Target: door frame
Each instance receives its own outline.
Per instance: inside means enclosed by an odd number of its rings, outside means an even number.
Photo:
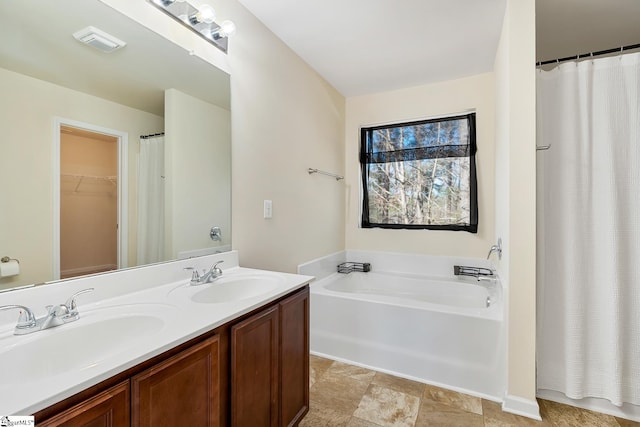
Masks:
[[[128,133],[80,121],[58,117],[54,117],[53,130],[53,180],[53,257],[53,280],[60,280],[60,265],[60,167],[61,127],[67,126],[111,136],[117,138],[118,152],[118,177],[117,181],[118,195],[118,208],[117,219],[118,223],[117,238],[117,259],[118,269],[128,267]]]

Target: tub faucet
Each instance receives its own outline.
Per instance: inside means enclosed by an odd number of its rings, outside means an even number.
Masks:
[[[185,270],[193,270],[192,277],[189,283],[193,286],[199,285],[212,282],[218,278],[223,274],[222,270],[218,267],[217,268],[218,264],[225,262],[222,260],[215,263],[209,270],[205,272],[204,269],[202,275],[199,274],[197,269],[190,267],[185,268]]]
[[[502,252],[502,242],[501,238],[498,238],[497,244],[492,246],[491,247],[487,256],[487,260],[490,259],[491,254],[495,252],[498,254],[498,259],[501,260]]]
[[[76,298],[81,294],[93,291],[95,288],[88,288],[75,293],[63,304],[55,305],[57,306],[50,305],[46,307],[48,312],[47,315],[37,319],[34,314],[29,308],[19,305],[8,305],[0,306],[0,310],[17,309],[21,310],[17,323],[14,329],[14,335],[23,335],[51,328],[75,321],[79,319],[79,313],[77,309]]]
[[[454,275],[459,276],[467,276],[476,278],[479,281],[485,280],[488,281],[495,279],[495,272],[489,268],[477,267],[454,265]]]

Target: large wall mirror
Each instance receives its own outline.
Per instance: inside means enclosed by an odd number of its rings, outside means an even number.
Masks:
[[[229,75],[97,0],[1,0],[0,5],[0,136],[0,256],[19,260],[20,274],[0,278],[0,290],[104,271],[226,251],[231,249],[230,175],[231,155]],[[111,42],[102,40],[103,32],[127,44],[107,54],[74,38],[73,34],[88,27],[99,29],[98,36],[90,36],[90,43],[111,47]],[[151,7],[149,13],[161,13]]]

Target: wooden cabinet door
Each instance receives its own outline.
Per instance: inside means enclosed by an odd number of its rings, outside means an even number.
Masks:
[[[79,426],[86,427],[124,427],[130,425],[130,406],[129,381],[127,380],[88,399],[66,410],[43,422],[38,422],[38,427],[56,427],[60,426],[71,427]]]
[[[220,402],[220,364],[219,337],[217,335],[193,346],[133,377],[131,381],[132,393],[132,425],[149,427],[180,426],[198,427],[196,426],[219,426],[221,413]]]
[[[277,427],[279,415],[278,402],[279,398],[278,391],[279,323],[278,306],[273,307],[258,313],[235,325],[231,329],[231,425],[238,427]]]
[[[308,411],[309,405],[309,288],[282,301],[279,306],[280,313],[281,337],[280,359],[281,373],[280,395],[281,409],[281,426],[292,426],[297,424]]]

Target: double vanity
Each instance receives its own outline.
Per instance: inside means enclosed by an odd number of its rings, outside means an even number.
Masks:
[[[21,305],[29,308],[39,320],[38,328],[59,310],[63,320],[74,293],[77,320],[21,335],[14,334],[18,314],[16,310],[0,311],[0,415],[35,415],[37,426],[80,425],[198,425],[217,426],[294,425],[308,412],[309,344],[309,276],[270,272],[239,267],[237,252],[189,259],[0,293],[0,305]],[[192,272],[205,270],[220,261],[216,277],[198,282],[192,278]],[[79,293],[92,287],[93,292]]]

